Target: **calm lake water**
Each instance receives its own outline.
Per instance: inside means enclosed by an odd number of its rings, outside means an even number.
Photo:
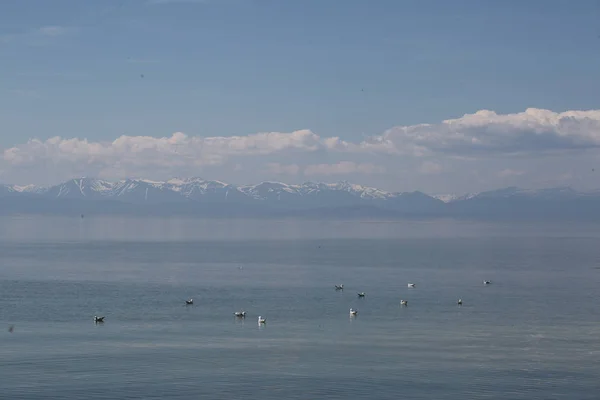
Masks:
[[[0,220],[0,398],[16,399],[424,399],[598,399],[600,383],[600,225],[485,223],[443,221],[411,222],[210,221],[173,219],[126,219],[89,216],[85,218],[18,217]],[[245,309],[249,316],[237,321],[232,312]],[[106,323],[94,325],[93,315],[106,315]],[[267,317],[267,325],[257,325],[257,315]],[[357,318],[349,318],[350,306],[359,310]],[[333,290],[336,283],[344,283],[344,292]],[[408,299],[408,307],[400,307],[400,299]],[[194,306],[183,304],[192,296]]]

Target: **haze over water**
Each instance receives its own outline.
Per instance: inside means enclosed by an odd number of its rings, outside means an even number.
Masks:
[[[25,399],[206,398],[320,399],[596,399],[600,390],[600,293],[600,226],[591,224],[510,224],[448,221],[422,222],[377,222],[246,221],[114,218],[88,216],[82,218],[46,217],[0,218],[0,397]],[[249,314],[245,320],[237,320],[232,313],[244,309]],[[94,325],[93,315],[107,315],[105,324]],[[350,306],[359,310],[357,318],[348,317]],[[258,314],[267,318],[267,325],[258,327]],[[335,292],[334,283],[346,286],[344,292]],[[195,305],[185,307],[184,300],[192,297]],[[408,300],[408,307],[400,307],[400,299]],[[365,291],[366,298],[358,299],[356,293]],[[417,283],[414,289],[407,288],[407,282]],[[484,278],[493,282],[484,287]]]

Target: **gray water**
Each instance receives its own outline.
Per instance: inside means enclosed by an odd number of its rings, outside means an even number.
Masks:
[[[0,220],[0,398],[13,399],[320,399],[597,399],[600,392],[600,231],[598,225],[494,224],[445,221],[392,223],[280,221],[207,221],[172,219],[149,219],[20,217]],[[232,313],[244,308],[249,314],[245,320],[237,320]],[[107,315],[105,324],[94,324],[93,315]],[[267,325],[258,326],[257,315],[267,317]],[[357,318],[349,318],[350,306],[359,310]],[[333,290],[336,283],[344,283],[344,292]],[[185,306],[184,299],[194,298],[194,306]],[[400,298],[408,300],[408,307],[399,307]],[[416,282],[417,288],[408,289],[407,282]],[[483,286],[483,279],[493,280],[491,285]]]

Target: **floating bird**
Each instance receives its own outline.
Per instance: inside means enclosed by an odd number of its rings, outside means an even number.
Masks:
[[[10,325],[8,329],[9,334],[10,333],[13,333],[14,329],[14,325]]]
[[[239,311],[234,313],[235,316],[241,318],[245,318],[246,314],[246,312],[244,311]]]
[[[261,324],[266,324],[266,319],[261,316],[258,316],[258,322],[259,326]]]
[[[485,285],[491,284],[491,281],[487,280],[484,280],[483,283]]]
[[[407,306],[407,300],[400,300],[400,305],[403,306]]]
[[[357,314],[357,310],[355,310],[352,308],[350,308],[349,315],[352,316],[356,316]]]
[[[462,299],[458,299],[457,303],[458,305],[462,305],[463,304]]]
[[[193,300],[191,297],[190,299],[185,301],[186,305],[191,305],[193,304]]]
[[[335,285],[335,289],[338,290],[342,290],[344,289],[344,285],[342,284],[338,285]]]
[[[357,294],[359,298],[364,298],[365,296],[365,294],[366,293],[362,292]]]
[[[97,323],[103,323],[105,318],[103,315],[102,317],[94,316],[94,322]]]
[[[415,284],[413,283],[409,283],[407,284],[408,288],[414,288],[415,286]]]

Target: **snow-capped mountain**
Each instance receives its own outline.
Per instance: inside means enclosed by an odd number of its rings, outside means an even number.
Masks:
[[[507,188],[478,193],[471,196],[468,198],[509,198],[513,197],[546,199],[551,200],[555,200],[567,198],[573,198],[587,194],[585,193],[579,192],[569,187],[548,188],[542,189],[523,189],[515,187],[509,187]]]
[[[468,193],[463,195],[451,194],[439,194],[431,196],[445,203],[449,203],[457,201],[466,200],[467,200],[474,197],[478,195],[478,193]]]
[[[76,178],[54,186],[43,188],[30,187],[26,190],[32,193],[42,194],[46,197],[60,198],[99,199],[110,199],[133,202],[165,202],[191,200],[217,193],[225,193],[229,185],[216,181],[205,181],[199,178],[185,179],[179,179],[175,178],[164,182],[144,179],[130,179],[114,182],[91,178]]]
[[[70,180],[51,187],[23,187],[6,185],[3,193],[32,193],[48,199],[93,200],[112,200],[126,203],[151,205],[173,203],[230,204],[246,205],[253,204],[254,206],[297,209],[355,206],[375,206],[404,211],[412,210],[416,211],[438,207],[444,203],[420,192],[400,193],[391,193],[376,188],[359,185],[343,181],[336,183],[324,183],[306,182],[294,185],[277,182],[263,182],[253,185],[236,186],[219,181],[190,178],[186,179],[176,178],[165,181],[156,181],[145,179],[128,179],[115,182],[85,177]]]
[[[20,185],[10,185],[0,184],[0,195],[24,193],[38,193],[45,190],[41,188],[34,185],[18,186]]]
[[[447,203],[462,201],[473,199],[491,199],[526,198],[537,199],[556,200],[568,198],[585,197],[587,196],[600,195],[600,191],[588,192],[579,192],[569,187],[564,187],[537,189],[525,189],[514,187],[509,187],[495,190],[476,193],[469,193],[461,195],[453,194],[443,194],[433,195],[433,197]]]
[[[96,179],[86,178],[79,178],[70,180],[55,186],[40,188],[31,187],[30,192],[37,193],[50,197],[59,198],[83,198],[96,199],[108,196],[111,194],[114,184],[109,182]]]
[[[544,213],[589,215],[597,212],[600,218],[600,191],[582,193],[570,188],[557,188],[530,190],[511,187],[497,190],[461,195],[429,195],[419,192],[388,192],[375,188],[345,182],[331,183],[305,182],[301,184],[287,184],[279,182],[263,182],[253,185],[238,186],[218,181],[199,178],[175,178],[165,181],[156,181],[145,179],[128,179],[114,182],[92,178],[77,178],[49,187],[9,185],[0,185],[0,212],[35,212],[40,209],[49,210],[60,206],[65,213],[76,205],[83,211],[93,209],[97,212],[132,212],[158,210],[181,213],[197,213],[229,215],[305,215],[311,213],[316,216],[339,215],[346,213],[363,216],[438,216],[461,217],[465,216],[494,217],[540,215]],[[168,207],[169,204],[180,204],[176,207]]]
[[[280,202],[299,200],[310,202],[317,198],[329,198],[333,201],[338,200],[385,200],[397,197],[402,193],[390,193],[374,188],[343,182],[330,184],[308,182],[298,185],[292,185],[279,182],[264,182],[254,185],[237,186],[218,181],[205,180],[201,178],[191,178],[187,179],[175,178],[165,181],[156,181],[145,179],[130,179],[114,182],[86,177],[73,179],[54,186],[46,187],[7,185],[0,186],[0,193],[24,192],[41,194],[46,197],[76,199],[111,199],[132,202],[163,202],[192,200],[199,201],[242,201]]]

